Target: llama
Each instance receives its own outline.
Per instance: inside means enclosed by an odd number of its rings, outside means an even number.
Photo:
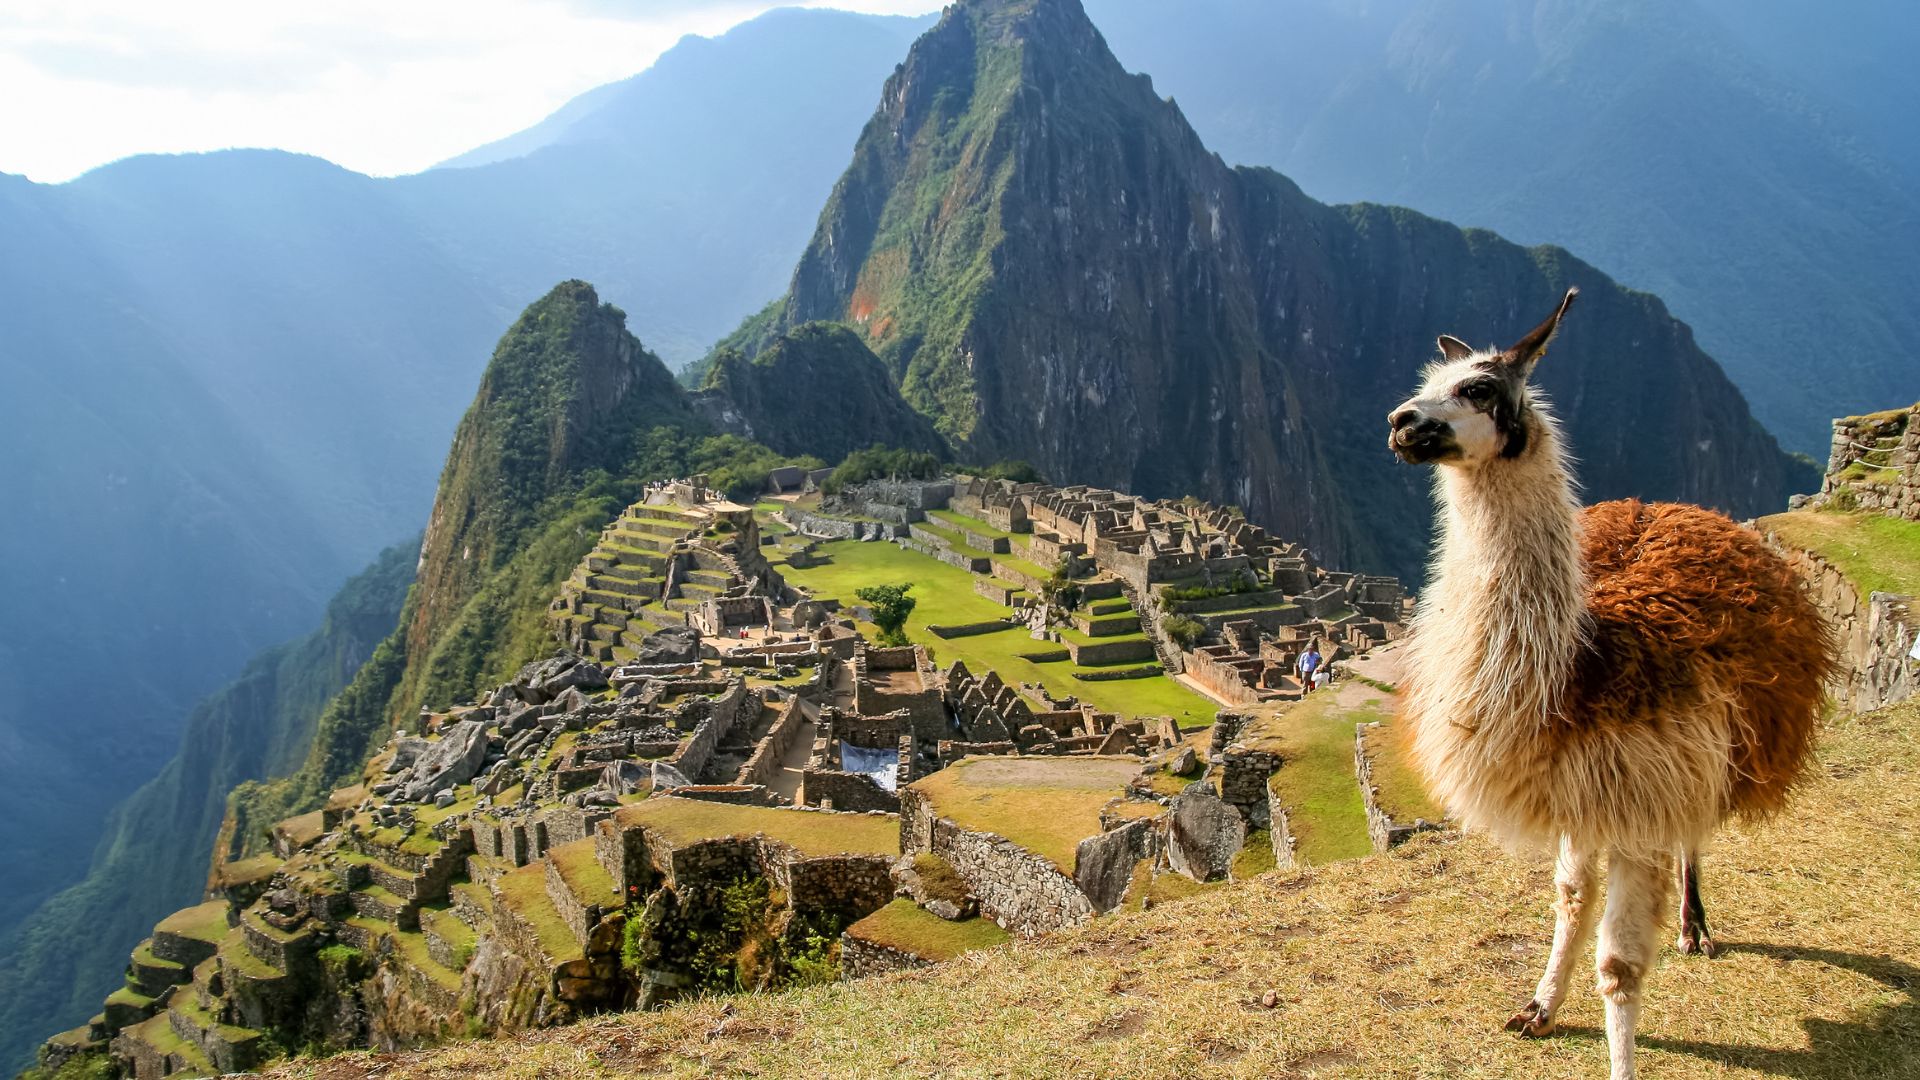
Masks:
[[[1389,445],[1404,462],[1435,465],[1442,522],[1430,579],[1409,639],[1402,709],[1414,762],[1452,815],[1512,845],[1556,846],[1556,927],[1547,967],[1534,996],[1506,1025],[1528,1037],[1551,1035],[1577,954],[1594,928],[1597,863],[1606,854],[1608,886],[1595,955],[1614,1080],[1632,1077],[1635,1025],[1676,854],[1680,859],[1680,951],[1713,954],[1698,887],[1699,847],[1728,816],[1762,817],[1778,810],[1806,766],[1826,677],[1834,665],[1831,634],[1789,568],[1752,533],[1700,507],[1620,501],[1580,508],[1558,421],[1529,378],[1578,292],[1572,288],[1552,315],[1506,351],[1478,351],[1446,335],[1417,395],[1391,412]]]

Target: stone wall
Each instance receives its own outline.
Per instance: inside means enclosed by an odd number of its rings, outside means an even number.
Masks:
[[[1870,711],[1912,697],[1920,687],[1920,662],[1909,658],[1920,625],[1915,621],[1914,598],[1876,592],[1863,600],[1852,583],[1833,564],[1814,552],[1786,548],[1775,534],[1768,537],[1808,583],[1814,602],[1829,619],[1839,644],[1843,669],[1829,689],[1852,712]]]
[[[1368,745],[1368,738],[1383,731],[1383,725],[1378,722],[1355,725],[1355,755],[1356,777],[1362,794],[1368,825],[1368,833],[1376,852],[1384,852],[1407,841],[1420,832],[1440,830],[1443,824],[1419,818],[1412,822],[1396,821],[1379,805],[1377,785],[1374,781],[1371,755]]]
[[[1920,403],[1909,409],[1835,419],[1829,463],[1818,500],[1847,509],[1873,510],[1910,520],[1920,520]],[[1850,466],[1857,465],[1854,476],[1845,475]]]
[[[861,978],[915,968],[931,966],[931,962],[915,954],[871,941],[843,934],[841,938],[840,966],[843,978]]]
[[[761,705],[758,695],[748,691],[745,681],[736,679],[714,698],[707,717],[697,723],[693,732],[668,761],[688,778],[697,778],[705,768],[713,752],[743,713],[750,717],[756,714]]]
[[[771,785],[778,776],[785,756],[810,726],[797,696],[789,698],[775,722],[740,769],[736,779],[738,785]]]
[[[950,820],[935,815],[924,794],[910,788],[901,794],[902,854],[909,857],[925,850],[942,857],[949,863],[979,901],[981,913],[1018,937],[1036,937],[1085,923],[1094,916],[1094,905],[1073,879],[1045,859],[997,835],[966,830]]]
[[[882,541],[907,536],[907,527],[903,524],[855,521],[837,518],[790,507],[786,511],[786,518],[793,528],[805,535],[822,538]]]
[[[808,806],[829,806],[836,811],[863,812],[873,811],[898,812],[901,806],[900,798],[896,793],[886,791],[869,775],[811,767],[803,770],[800,794],[801,800]]]

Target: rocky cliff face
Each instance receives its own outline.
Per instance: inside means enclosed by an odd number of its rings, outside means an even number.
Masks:
[[[1241,505],[1257,520],[1304,539],[1326,558],[1418,576],[1431,512],[1424,474],[1394,467],[1383,445],[1383,416],[1410,390],[1440,331],[1488,344],[1523,333],[1570,283],[1589,300],[1540,375],[1568,420],[1589,497],[1684,498],[1744,514],[1774,507],[1810,480],[1752,420],[1740,395],[1656,298],[1626,290],[1558,248],[1526,249],[1396,208],[1323,206],[1271,170],[1230,168],[1206,150],[1174,104],[1122,69],[1075,0],[968,0],[951,7],[890,80],[777,310],[778,327],[824,318],[856,326],[899,381],[903,394],[971,459],[1024,458],[1058,481],[1111,485],[1154,497],[1190,493]]]
[[[927,418],[907,404],[890,379],[886,368],[856,333],[835,323],[805,323],[776,337],[752,359],[734,348],[716,352],[697,400],[718,425],[760,442],[782,454],[810,454],[834,463],[854,451],[876,445],[944,453],[947,446]]]

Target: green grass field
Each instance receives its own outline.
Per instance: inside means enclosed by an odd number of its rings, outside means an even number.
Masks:
[[[1846,513],[1822,511],[1797,511],[1761,518],[1757,524],[1762,531],[1775,531],[1786,544],[1812,550],[1830,560],[1864,595],[1877,591],[1911,595],[1920,594],[1920,523],[1873,513]]]
[[[1270,783],[1287,810],[1289,827],[1296,841],[1295,853],[1302,861],[1315,865],[1372,854],[1364,806],[1354,767],[1355,724],[1388,719],[1378,698],[1371,698],[1359,706],[1341,706],[1336,694],[1322,691],[1275,716],[1258,721],[1242,736],[1246,741],[1269,745],[1281,753],[1285,762]]]
[[[928,646],[942,667],[959,658],[977,675],[993,669],[1008,683],[1039,682],[1057,694],[1070,694],[1102,710],[1129,716],[1171,715],[1184,728],[1210,724],[1218,706],[1164,675],[1104,683],[1081,682],[1072,678],[1073,667],[1063,664],[1042,665],[1020,658],[1019,653],[1053,647],[1051,643],[1034,641],[1023,628],[954,639],[941,639],[926,630],[927,625],[956,625],[1005,618],[1009,611],[972,591],[976,576],[892,543],[839,541],[821,544],[815,553],[826,564],[805,569],[780,568],[786,580],[821,597],[834,597],[851,606],[859,603],[855,595],[858,588],[911,581],[917,604],[905,627],[910,640]]]
[[[901,897],[849,927],[847,935],[911,953],[931,961],[942,962],[972,950],[994,946],[1010,940],[1009,935],[992,921],[978,916],[957,922],[951,922],[930,914],[909,900]]]

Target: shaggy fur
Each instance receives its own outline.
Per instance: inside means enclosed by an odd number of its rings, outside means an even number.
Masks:
[[[1676,854],[1681,858],[1682,945],[1710,951],[1697,885],[1697,847],[1730,815],[1762,816],[1780,810],[1807,762],[1825,682],[1835,663],[1832,635],[1792,571],[1754,535],[1718,514],[1690,506],[1621,501],[1580,509],[1557,422],[1545,400],[1526,383],[1576,294],[1570,291],[1556,313],[1507,351],[1479,354],[1452,337],[1440,340],[1443,360],[1428,369],[1420,392],[1391,415],[1390,445],[1405,461],[1436,464],[1442,536],[1409,643],[1401,712],[1415,763],[1455,818],[1513,843],[1558,845],[1556,938],[1537,996],[1508,1025],[1529,1035],[1549,1034],[1575,955],[1592,929],[1598,855],[1606,853],[1609,889],[1596,960],[1617,1079],[1632,1076],[1633,1029]]]

